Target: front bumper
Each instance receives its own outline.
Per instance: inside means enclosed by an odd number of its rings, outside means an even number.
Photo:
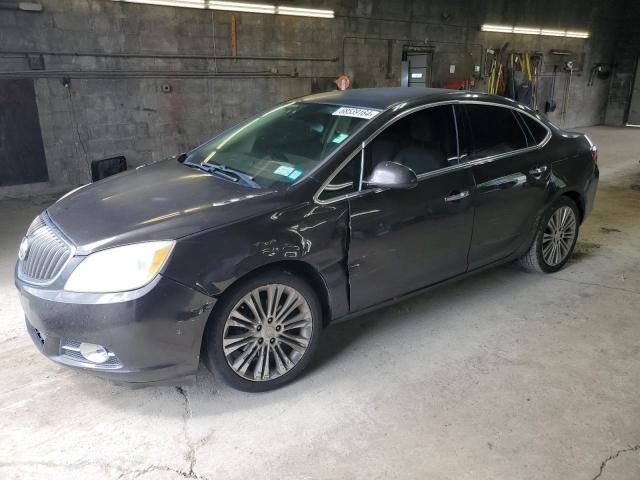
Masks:
[[[54,361],[68,366],[85,370],[118,383],[134,385],[150,383],[179,382],[195,375],[199,364],[201,343],[205,325],[215,299],[160,275],[153,282],[138,290],[113,294],[89,294],[42,288],[24,282],[16,277],[16,283],[26,317],[28,330],[34,343],[43,354]],[[114,354],[105,364],[90,363],[77,352],[77,346],[82,342],[100,344]]]

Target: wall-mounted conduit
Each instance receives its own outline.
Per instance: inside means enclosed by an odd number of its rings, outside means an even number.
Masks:
[[[85,57],[118,58],[169,59],[231,60],[272,61],[293,61],[316,62],[336,62],[340,59],[337,57],[315,57],[293,56],[275,56],[253,55],[242,55],[238,56],[228,55],[194,54],[152,53],[116,53],[94,52],[84,52],[80,51],[76,52],[64,51],[57,52],[53,51],[21,50],[10,50],[0,49],[0,55],[35,55],[58,56]]]
[[[93,70],[89,71],[71,70],[24,70],[20,71],[8,71],[0,72],[0,78],[60,78],[65,77],[79,79],[116,79],[139,78],[171,78],[188,79],[211,78],[227,78],[231,79],[248,78],[298,78],[302,79],[325,78],[334,78],[334,76],[312,75],[305,75],[278,73],[273,73],[268,71],[246,72],[226,72],[204,71],[195,72],[167,71],[152,70],[148,71],[120,70],[109,70],[103,71]]]
[[[363,40],[386,41],[388,49],[392,48],[393,42],[397,42],[409,46],[423,46],[425,47],[441,45],[454,45],[467,47],[468,50],[473,47],[478,49],[478,61],[481,66],[484,56],[484,47],[481,43],[464,42],[440,41],[428,39],[427,41],[404,38],[383,37],[354,35],[347,35],[343,37],[342,48],[342,69],[345,70],[345,64],[346,44],[347,40]],[[388,56],[388,62],[390,61],[391,57],[389,49]]]

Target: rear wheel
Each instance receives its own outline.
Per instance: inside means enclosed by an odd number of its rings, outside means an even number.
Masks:
[[[222,299],[209,323],[205,336],[207,366],[226,383],[237,389],[254,392],[270,390],[281,386],[297,377],[310,361],[317,347],[322,326],[321,309],[317,296],[307,283],[287,272],[274,272],[261,275],[242,283]]]
[[[520,260],[521,265],[529,270],[550,273],[555,272],[563,268],[574,250],[578,235],[579,228],[578,221],[578,212],[575,202],[567,197],[559,197],[552,205],[543,218],[530,249]]]

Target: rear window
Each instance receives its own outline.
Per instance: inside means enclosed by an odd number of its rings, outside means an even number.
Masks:
[[[475,104],[467,104],[465,108],[469,125],[471,132],[470,159],[487,157],[509,152],[527,147],[527,139],[523,130],[510,108],[496,106]]]
[[[523,123],[528,130],[534,140],[534,145],[540,144],[544,140],[548,133],[547,129],[538,122],[528,115],[520,113],[518,113]]]

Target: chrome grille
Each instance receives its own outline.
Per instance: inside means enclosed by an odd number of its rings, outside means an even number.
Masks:
[[[37,230],[45,226],[45,223],[41,216],[37,216],[33,221],[29,227],[26,236],[28,237],[31,235]]]
[[[45,283],[55,278],[72,255],[72,248],[40,215],[32,223],[27,233],[27,239],[29,243],[26,258],[19,263],[21,278],[34,283]]]

